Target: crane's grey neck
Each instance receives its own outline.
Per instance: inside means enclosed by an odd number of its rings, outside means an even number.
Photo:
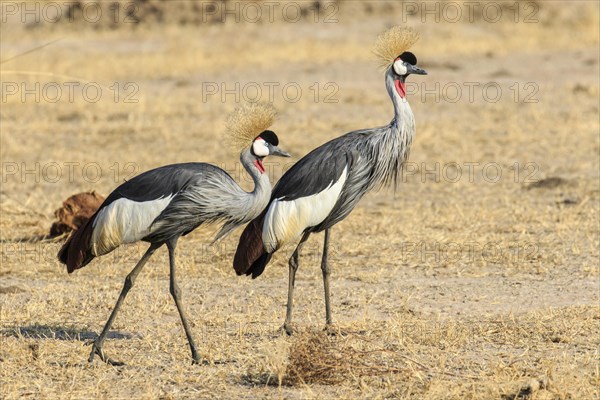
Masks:
[[[267,204],[271,195],[271,185],[267,171],[261,171],[257,165],[257,157],[251,153],[250,148],[246,148],[240,155],[240,161],[253,180],[255,186],[252,192],[248,193],[248,214],[253,216],[249,219],[252,219],[259,215]]]
[[[236,228],[258,217],[268,204],[271,196],[271,186],[268,174],[257,163],[257,157],[253,154],[248,147],[240,153],[240,160],[245,169],[253,179],[254,185],[254,189],[250,192],[245,191],[232,179],[224,179],[224,181],[219,183],[219,189],[227,193],[223,196],[215,198],[221,200],[212,205],[217,209],[221,209],[222,213],[215,217],[214,220],[221,220],[225,222],[213,241],[216,241],[227,235]],[[226,201],[222,201],[225,197]]]
[[[392,183],[395,190],[399,181],[398,178],[403,164],[408,157],[411,145],[415,132],[415,128],[414,117],[406,98],[400,96],[396,87],[395,81],[397,77],[390,68],[386,73],[386,86],[394,107],[394,117],[388,125],[374,130],[377,134],[372,136],[369,142],[372,154],[376,154],[373,166],[372,180],[369,188],[378,188]]]
[[[394,106],[394,118],[389,125],[394,125],[398,126],[404,116],[405,116],[407,109],[410,111],[410,107],[406,98],[401,97],[398,92],[396,87],[396,83],[397,77],[392,70],[391,66],[386,73],[386,88]],[[405,77],[399,77],[400,82],[405,85]]]

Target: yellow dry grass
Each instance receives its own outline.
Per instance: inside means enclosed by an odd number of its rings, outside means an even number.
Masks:
[[[181,23],[181,15],[193,15],[188,7],[179,12],[165,6],[166,22],[122,27],[58,24],[28,27],[13,18],[0,25],[2,61],[58,38],[54,44],[2,64],[1,148],[0,389],[1,398],[234,398],[589,399],[599,397],[599,192],[599,5],[594,2],[519,2],[519,23],[514,23],[514,13],[494,24],[476,13],[474,21],[437,22],[421,10],[407,17],[401,2],[337,2],[336,23],[324,23],[325,3],[319,22],[308,16],[295,23],[278,18],[272,23]],[[246,189],[253,183],[238,163],[238,155],[225,145],[222,125],[227,115],[259,86],[266,102],[271,88],[279,117],[272,128],[295,161],[323,142],[350,130],[386,124],[393,110],[370,48],[378,34],[405,19],[421,36],[412,49],[429,75],[410,78],[407,88],[417,123],[417,134],[399,192],[371,193],[332,233],[332,303],[339,336],[325,335],[320,262],[321,235],[313,236],[305,246],[297,278],[295,320],[300,332],[289,339],[278,333],[285,311],[289,249],[283,249],[257,281],[236,277],[231,266],[239,231],[211,247],[212,230],[199,230],[179,241],[178,266],[183,298],[201,354],[212,364],[192,367],[187,343],[168,288],[168,259],[164,249],[153,256],[133,287],[104,347],[110,357],[127,362],[123,368],[87,362],[91,341],[104,325],[127,273],[146,249],[140,244],[123,247],[69,276],[54,258],[62,242],[33,240],[49,231],[55,209],[72,193],[93,189],[106,196],[117,184],[144,170],[173,162],[208,161],[227,169]],[[289,167],[288,160],[264,163],[274,182]],[[89,82],[103,89],[99,101],[86,101],[81,90]],[[64,91],[58,102],[51,102],[56,85]],[[73,102],[68,98],[68,85],[75,82]],[[534,9],[537,23],[523,22]],[[499,3],[506,14],[515,3]],[[295,85],[303,90],[297,101],[293,89]],[[22,87],[33,92],[22,99]],[[498,87],[502,96],[492,102]]]

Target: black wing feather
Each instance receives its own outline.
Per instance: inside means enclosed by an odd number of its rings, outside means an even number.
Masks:
[[[348,146],[354,142],[353,137],[362,133],[359,131],[355,131],[330,141],[315,149],[292,166],[282,177],[273,189],[272,199],[294,200],[299,198],[311,196],[324,190],[333,182],[336,182],[340,177],[344,169],[349,166],[349,153],[354,150]]]
[[[170,196],[188,187],[191,183],[196,182],[201,179],[209,173],[220,169],[213,165],[205,163],[179,163],[165,166],[150,170],[136,176],[130,180],[125,182],[118,187],[110,194],[100,208],[104,207],[121,198],[125,198],[139,202],[149,201]]]

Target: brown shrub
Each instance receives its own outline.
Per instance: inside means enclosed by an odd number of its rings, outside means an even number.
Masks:
[[[73,195],[64,201],[62,207],[55,210],[54,214],[58,220],[51,225],[50,232],[50,236],[52,237],[64,234],[76,229],[85,224],[101,205],[105,198],[94,191],[90,192],[84,192]]]
[[[357,378],[378,376],[403,372],[393,364],[400,364],[399,360],[393,360],[394,353],[382,348],[371,348],[369,341],[352,334],[345,336],[333,336],[326,332],[308,332],[300,335],[290,347],[286,380],[288,384],[338,384],[353,377]]]

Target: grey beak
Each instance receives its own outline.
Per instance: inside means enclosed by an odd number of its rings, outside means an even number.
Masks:
[[[427,75],[427,71],[423,69],[417,67],[413,65],[406,63],[409,65],[408,70],[407,72],[411,74],[426,75]]]
[[[276,146],[270,146],[270,155],[274,155],[284,157],[291,157],[290,154]]]

